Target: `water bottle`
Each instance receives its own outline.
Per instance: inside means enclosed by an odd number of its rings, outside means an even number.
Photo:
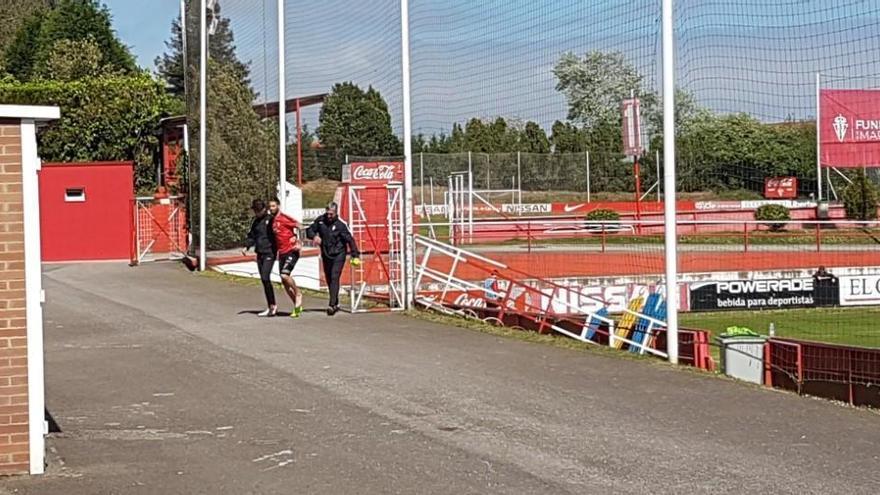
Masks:
[[[769,325],[769,335],[771,338],[775,336],[775,325],[772,321]]]

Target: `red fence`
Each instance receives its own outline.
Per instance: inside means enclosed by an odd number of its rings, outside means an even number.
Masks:
[[[792,390],[802,393],[847,402],[853,405],[880,407],[880,349],[873,349],[776,338],[769,340],[765,347],[765,385]]]
[[[186,222],[186,216],[185,203],[182,197],[156,197],[154,198],[138,198],[132,202],[131,213],[132,234],[131,245],[131,264],[135,265],[144,261],[175,258],[184,256],[188,249],[188,232]]]

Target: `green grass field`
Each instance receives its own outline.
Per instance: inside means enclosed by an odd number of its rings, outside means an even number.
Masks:
[[[775,326],[776,336],[832,343],[869,347],[880,347],[880,308],[869,308],[834,308],[778,310],[731,312],[697,313],[680,313],[680,325],[685,327],[712,331],[713,338],[723,333],[728,326],[745,326],[761,334],[767,334],[771,321]]]

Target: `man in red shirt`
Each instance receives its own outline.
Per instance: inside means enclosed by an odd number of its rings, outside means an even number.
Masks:
[[[269,210],[273,217],[272,227],[278,249],[278,259],[282,284],[286,292],[294,304],[294,308],[290,316],[296,318],[302,314],[302,294],[295,283],[292,273],[300,255],[301,246],[298,239],[299,223],[293,218],[280,211],[280,201],[276,198],[269,202]]]

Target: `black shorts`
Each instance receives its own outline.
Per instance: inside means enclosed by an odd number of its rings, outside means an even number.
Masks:
[[[291,275],[294,269],[294,268],[300,257],[300,251],[295,250],[288,253],[284,253],[279,256],[279,263],[280,271],[281,275]]]

